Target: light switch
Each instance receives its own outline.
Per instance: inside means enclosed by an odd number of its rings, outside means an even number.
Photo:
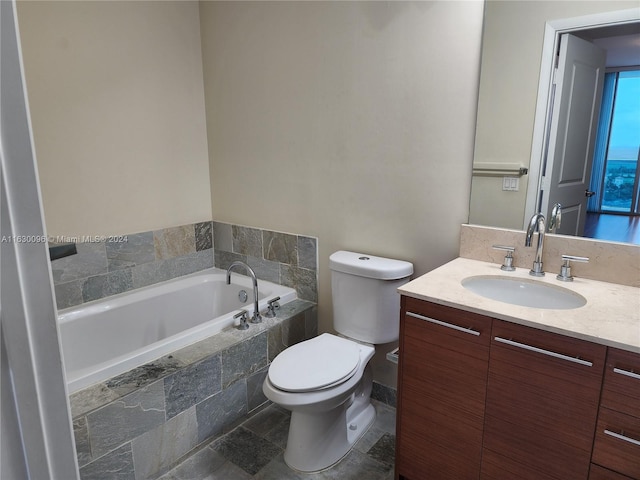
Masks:
[[[505,191],[518,191],[519,189],[519,178],[517,177],[503,177],[503,186],[502,190]]]

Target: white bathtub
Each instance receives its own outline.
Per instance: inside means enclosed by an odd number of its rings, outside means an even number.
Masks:
[[[226,285],[226,271],[213,268],[198,273],[62,310],[58,313],[61,342],[69,394],[96,383],[103,381],[168,354],[183,347],[213,335],[234,324],[233,315],[241,309],[246,309],[251,317],[253,313],[253,294],[251,278],[232,272],[232,285]],[[277,296],[281,297],[280,304],[288,303],[296,298],[295,290],[265,281],[258,280],[260,311],[266,310],[267,301]],[[247,302],[241,302],[239,298],[243,289],[248,295]]]

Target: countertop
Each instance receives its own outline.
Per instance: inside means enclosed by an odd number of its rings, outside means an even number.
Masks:
[[[400,287],[398,291],[403,295],[480,314],[507,321],[630,351],[640,353],[640,288],[609,283],[575,277],[574,282],[562,282],[556,279],[557,272],[547,272],[544,277],[530,277],[528,269],[518,268],[512,272],[503,272],[498,264],[463,258],[458,258]],[[533,280],[568,289],[580,294],[587,299],[586,305],[573,309],[540,309],[508,304],[483,297],[464,288],[461,283],[464,278],[478,275],[492,275]]]

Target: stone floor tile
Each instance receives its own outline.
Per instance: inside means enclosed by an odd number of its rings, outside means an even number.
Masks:
[[[280,454],[270,462],[255,475],[252,479],[259,480],[313,480],[317,477],[312,474],[307,474],[296,471],[287,466],[284,460],[283,454]]]
[[[284,423],[288,426],[288,422],[290,415],[286,412],[271,405],[244,422],[243,426],[249,430],[264,438],[273,430],[279,427]]]
[[[378,402],[373,402],[376,410],[376,418],[374,422],[374,427],[378,428],[382,430],[387,433],[395,434],[396,430],[396,409],[382,403]]]
[[[252,475],[254,475],[270,462],[274,457],[282,452],[280,448],[252,432],[242,427],[238,427],[213,443],[212,448],[239,467]]]
[[[173,469],[162,476],[157,480],[250,480],[252,477],[230,461],[207,445],[203,448],[201,448]]]
[[[395,436],[387,433],[383,435],[367,453],[372,458],[382,463],[390,466],[394,464],[395,460]]]
[[[376,420],[370,429],[349,453],[339,462],[329,469],[311,474],[295,471],[284,463],[283,450],[286,445],[290,420],[290,412],[276,405],[269,406],[227,434],[202,447],[171,471],[157,480],[359,480],[392,480],[394,476],[395,438],[395,409],[379,402],[374,402],[377,413]]]
[[[324,480],[383,480],[387,475],[390,467],[376,461],[367,455],[362,453],[357,450],[351,450],[347,456],[337,464],[331,468],[317,474],[313,479]]]
[[[363,453],[367,453],[378,441],[381,437],[387,433],[383,430],[379,428],[374,425],[372,425],[359,440],[355,444],[354,448]]]

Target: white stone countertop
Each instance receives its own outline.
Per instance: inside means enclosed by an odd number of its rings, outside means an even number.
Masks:
[[[499,264],[463,258],[458,258],[400,287],[398,291],[403,295],[480,314],[507,321],[634,352],[640,353],[640,288],[609,283],[575,277],[574,282],[562,282],[556,279],[557,272],[547,272],[544,277],[531,277],[528,269],[518,268],[511,272],[502,271]],[[464,288],[461,283],[462,279],[480,275],[492,275],[533,280],[574,291],[587,299],[586,305],[573,309],[541,309],[508,304],[483,297]]]

